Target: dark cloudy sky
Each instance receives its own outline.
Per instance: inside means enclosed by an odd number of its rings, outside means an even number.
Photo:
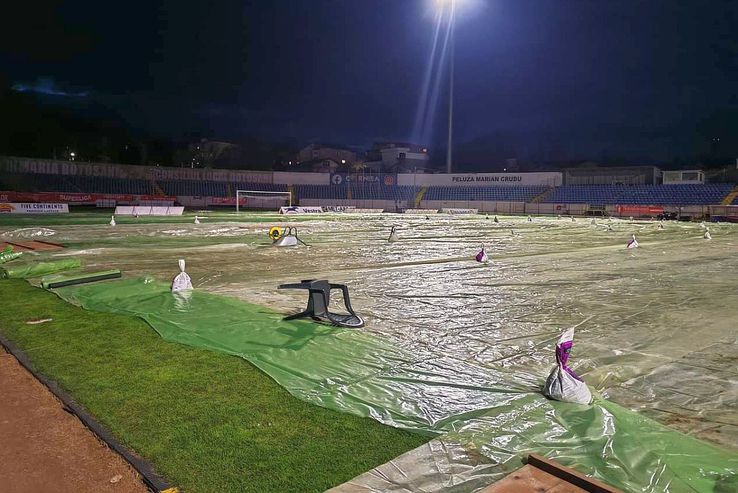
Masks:
[[[432,0],[264,0],[80,2],[39,0],[7,7],[0,26],[0,68],[7,81],[19,88],[57,93],[57,98],[98,103],[113,108],[137,130],[172,136],[195,130],[220,139],[252,134],[267,139],[292,139],[364,144],[380,139],[410,139],[435,26]],[[512,154],[553,158],[613,156],[666,159],[710,151],[713,137],[721,138],[717,153],[738,152],[738,1],[621,0],[467,0],[461,5],[456,27],[456,129],[458,141],[481,147],[494,143]],[[430,145],[444,142],[446,88],[443,84]]]

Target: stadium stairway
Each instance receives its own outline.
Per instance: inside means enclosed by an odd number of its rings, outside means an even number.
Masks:
[[[416,208],[420,208],[420,205],[423,198],[428,190],[428,186],[424,186],[416,193],[414,201],[414,207]]]
[[[738,198],[738,185],[737,185],[725,196],[721,202],[721,205],[731,205],[734,201],[734,200]]]
[[[548,189],[536,196],[530,201],[533,203],[539,203],[547,199],[550,194],[554,191],[554,187],[549,187]]]
[[[154,178],[150,178],[151,189],[153,193],[153,195],[158,196],[165,196],[167,195],[159,185]]]
[[[290,197],[290,205],[294,205],[294,204],[298,203],[298,198],[296,193],[296,189],[295,185],[288,185],[287,190],[291,194]]]

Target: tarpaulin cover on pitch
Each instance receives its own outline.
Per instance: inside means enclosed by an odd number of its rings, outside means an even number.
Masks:
[[[132,315],[143,318],[166,340],[240,356],[261,369],[298,398],[327,408],[373,418],[389,425],[435,435],[446,434],[468,448],[475,448],[493,465],[493,475],[500,475],[519,466],[519,458],[530,452],[544,454],[625,490],[684,492],[737,491],[738,455],[721,447],[690,437],[598,396],[591,407],[547,400],[539,392],[546,374],[536,367],[488,365],[428,348],[415,348],[411,351],[363,332],[333,328],[306,321],[283,321],[280,314],[240,300],[196,290],[185,294],[172,294],[167,284],[149,279],[128,280],[60,288],[56,291],[62,298],[92,310]]]

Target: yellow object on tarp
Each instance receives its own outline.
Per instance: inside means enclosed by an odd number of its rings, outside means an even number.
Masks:
[[[285,228],[275,226],[275,227],[270,228],[268,235],[271,239],[275,241],[280,239],[283,235],[285,230]]]

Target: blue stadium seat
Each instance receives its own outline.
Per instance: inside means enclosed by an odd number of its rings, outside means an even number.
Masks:
[[[425,200],[453,201],[503,201],[530,202],[532,199],[546,191],[550,187],[544,186],[499,186],[477,187],[457,187],[448,186],[444,187],[429,187],[424,197]]]
[[[662,185],[571,185],[556,187],[553,192],[543,200],[547,203],[584,203],[592,205],[621,204],[636,205],[708,205],[719,204],[728,192],[732,189],[733,185],[728,183],[720,183],[718,184]]]
[[[673,185],[570,185],[556,187],[542,199],[547,203],[583,203],[593,205],[718,205],[732,189],[734,185],[730,183],[713,184]],[[0,179],[0,189],[33,192],[98,193],[147,195],[154,192],[151,181],[143,179],[17,173],[5,173]],[[297,197],[330,201],[351,198],[357,200],[381,200],[405,202],[410,201],[415,197],[420,187],[408,186],[389,186],[376,182],[352,182],[344,185],[298,185],[294,187]],[[462,187],[441,186],[428,188],[424,200],[451,201],[502,201],[529,202],[550,189],[546,186],[502,186]],[[159,187],[168,195],[227,197],[236,190],[287,191],[289,186],[279,184],[242,182],[229,184],[225,182],[184,180],[156,180]],[[738,205],[738,198],[732,204]]]

